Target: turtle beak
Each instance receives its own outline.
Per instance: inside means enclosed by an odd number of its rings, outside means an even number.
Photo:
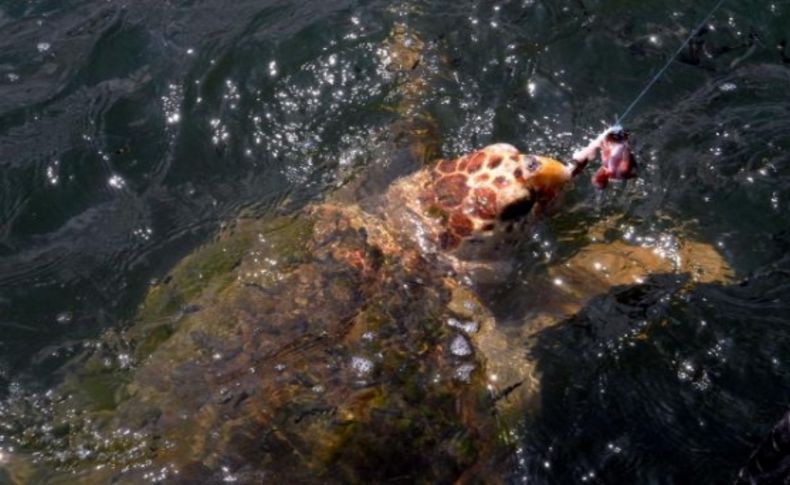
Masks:
[[[571,178],[571,169],[561,162],[547,157],[535,156],[539,164],[534,170],[528,170],[528,174],[526,178],[527,186],[538,193],[541,199],[548,200],[552,199],[557,196]]]

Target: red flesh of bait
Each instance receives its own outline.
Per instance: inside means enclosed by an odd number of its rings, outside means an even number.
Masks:
[[[595,139],[584,149],[576,152],[573,157],[574,163],[573,175],[578,174],[588,162],[595,158],[596,153],[600,148],[601,156],[601,166],[593,177],[593,182],[597,188],[602,189],[606,187],[610,179],[628,179],[636,176],[634,158],[629,146],[627,133],[620,129],[610,129]]]

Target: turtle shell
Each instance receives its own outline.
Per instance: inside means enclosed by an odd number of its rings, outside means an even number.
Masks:
[[[242,483],[260,483],[278,479],[294,479],[299,483],[381,483],[406,474],[432,482],[448,483],[477,473],[478,456],[489,455],[496,431],[490,398],[484,379],[484,363],[467,335],[448,324],[461,317],[451,309],[452,289],[414,246],[402,246],[390,234],[378,219],[352,206],[325,203],[310,207],[295,218],[239,221],[216,241],[182,261],[164,282],[153,287],[141,308],[137,322],[124,336],[136,364],[126,369],[107,368],[99,354],[60,390],[57,409],[85,409],[84,421],[103,416],[94,427],[71,427],[64,434],[31,438],[60,454],[58,459],[87,482],[100,483],[114,474],[129,482],[144,481],[153,470],[177,470],[177,483],[221,482],[231,475]]]

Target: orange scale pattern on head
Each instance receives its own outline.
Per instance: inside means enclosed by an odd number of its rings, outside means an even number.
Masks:
[[[474,214],[478,217],[485,220],[492,220],[496,218],[497,214],[497,195],[492,189],[486,188],[476,188],[473,193],[472,201]]]
[[[457,167],[457,171],[463,172],[465,171],[467,166],[470,159],[469,155],[459,158],[458,160]]]
[[[450,216],[449,223],[449,227],[452,232],[459,236],[463,237],[472,234],[474,227],[473,222],[461,212],[455,212]]]
[[[489,160],[487,165],[489,169],[495,169],[500,166],[503,160],[502,156],[500,155],[495,155]]]
[[[466,175],[456,174],[443,177],[436,182],[435,190],[437,201],[443,206],[447,208],[451,208],[459,206],[468,194],[467,179]]]
[[[524,177],[523,172],[521,168],[515,169],[513,174],[515,179],[520,182],[525,182],[526,179]]]
[[[510,182],[507,178],[503,176],[497,176],[493,181],[494,186],[501,189],[506,187],[511,184],[510,183]]]
[[[483,183],[487,182],[490,178],[490,175],[487,173],[483,173],[478,175],[477,175],[474,180],[477,183]]]
[[[457,160],[453,159],[454,160],[442,160],[438,163],[437,168],[439,172],[447,174],[452,173],[456,170],[457,164]]]
[[[466,171],[470,174],[472,174],[480,170],[484,165],[487,157],[484,151],[479,151],[470,159],[466,167]]]

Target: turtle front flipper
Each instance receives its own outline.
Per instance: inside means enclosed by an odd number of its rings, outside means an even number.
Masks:
[[[396,98],[394,110],[398,115],[398,120],[392,125],[391,130],[396,146],[407,147],[410,155],[421,165],[431,162],[439,157],[439,148],[436,122],[432,115],[426,111],[424,105],[426,92],[434,81],[437,73],[446,67],[446,60],[442,54],[430,49],[417,33],[404,24],[396,24],[379,52],[381,63],[385,72],[394,77],[396,88],[393,93]]]
[[[405,24],[399,23],[394,25],[389,34],[377,51],[380,75],[389,87],[382,110],[395,116],[386,130],[374,133],[371,138],[371,145],[376,146],[380,155],[367,168],[365,177],[357,177],[349,183],[342,193],[333,194],[333,199],[351,202],[367,201],[370,206],[365,209],[373,211],[379,204],[378,199],[396,179],[431,164],[441,156],[437,122],[425,105],[425,94],[446,66],[445,58],[433,44],[425,43],[416,32]]]

